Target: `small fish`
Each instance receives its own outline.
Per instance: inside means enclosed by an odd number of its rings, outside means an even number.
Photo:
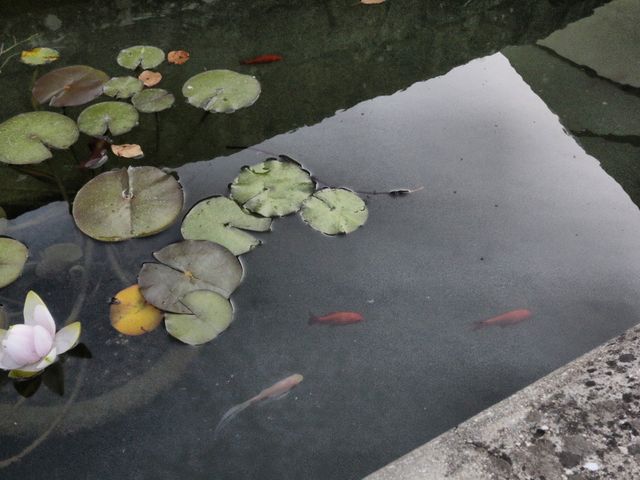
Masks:
[[[517,324],[529,318],[532,314],[532,312],[526,309],[516,309],[488,319],[474,322],[473,329],[476,330],[491,326],[497,326],[504,327]]]
[[[288,394],[292,389],[302,382],[304,377],[300,374],[294,374],[277,382],[271,386],[261,391],[260,393],[244,402],[234,406],[227,411],[222,417],[214,431],[214,437],[236,416],[244,410],[249,407],[264,400],[281,398]]]
[[[245,65],[250,65],[270,63],[281,61],[284,60],[282,56],[275,54],[265,54],[240,61],[240,64]]]
[[[309,325],[318,324],[343,325],[355,323],[365,320],[364,318],[359,312],[343,311],[333,312],[323,316],[316,316],[311,313],[308,322]]]

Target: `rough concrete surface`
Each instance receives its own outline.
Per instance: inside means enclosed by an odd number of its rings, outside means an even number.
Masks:
[[[640,324],[617,338],[574,361],[369,476],[366,480],[463,479],[582,480],[593,479],[640,480]]]

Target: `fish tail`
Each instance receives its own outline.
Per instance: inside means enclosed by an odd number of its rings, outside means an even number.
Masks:
[[[309,311],[308,325],[312,325],[315,324],[319,322],[318,317],[313,314],[310,312]]]
[[[472,330],[475,331],[480,330],[486,327],[486,322],[483,320],[479,320],[481,321],[476,321],[472,323]]]
[[[241,412],[252,404],[252,399],[247,401],[240,404],[234,406],[227,411],[222,417],[218,423],[214,431],[214,439],[217,438],[222,429]]]

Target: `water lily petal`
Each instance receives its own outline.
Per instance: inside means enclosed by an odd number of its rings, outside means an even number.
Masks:
[[[55,346],[44,358],[38,361],[31,364],[22,366],[17,369],[21,372],[38,372],[44,369],[53,363],[57,360],[57,352]]]
[[[55,335],[56,328],[54,320],[42,299],[33,291],[29,291],[26,298],[23,312],[25,325],[40,325],[46,329],[50,333],[52,337]]]
[[[18,366],[34,363],[42,358],[35,350],[34,339],[34,327],[26,325],[14,325],[9,329],[2,342],[2,347],[6,356],[18,363]],[[7,357],[2,359],[7,362]]]
[[[20,364],[14,361],[12,358],[5,354],[3,344],[3,340],[6,335],[9,331],[0,328],[0,369],[6,370],[10,370],[16,368],[20,366]]]
[[[34,333],[34,347],[36,352],[42,359],[51,349],[53,347],[54,339],[45,328],[39,325],[37,325],[33,327]]]
[[[78,342],[80,336],[81,330],[81,326],[80,322],[75,322],[63,328],[56,334],[55,339],[55,348],[57,349],[57,353],[60,354],[64,353],[75,346]]]

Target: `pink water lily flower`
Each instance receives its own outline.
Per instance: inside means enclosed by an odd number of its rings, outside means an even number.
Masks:
[[[71,323],[57,332],[55,322],[47,307],[39,296],[34,291],[29,291],[24,304],[24,324],[13,325],[7,330],[0,329],[0,369],[10,370],[9,376],[13,378],[23,378],[32,376],[37,374],[56,361],[58,356],[72,348],[77,344],[81,330],[80,322]]]

